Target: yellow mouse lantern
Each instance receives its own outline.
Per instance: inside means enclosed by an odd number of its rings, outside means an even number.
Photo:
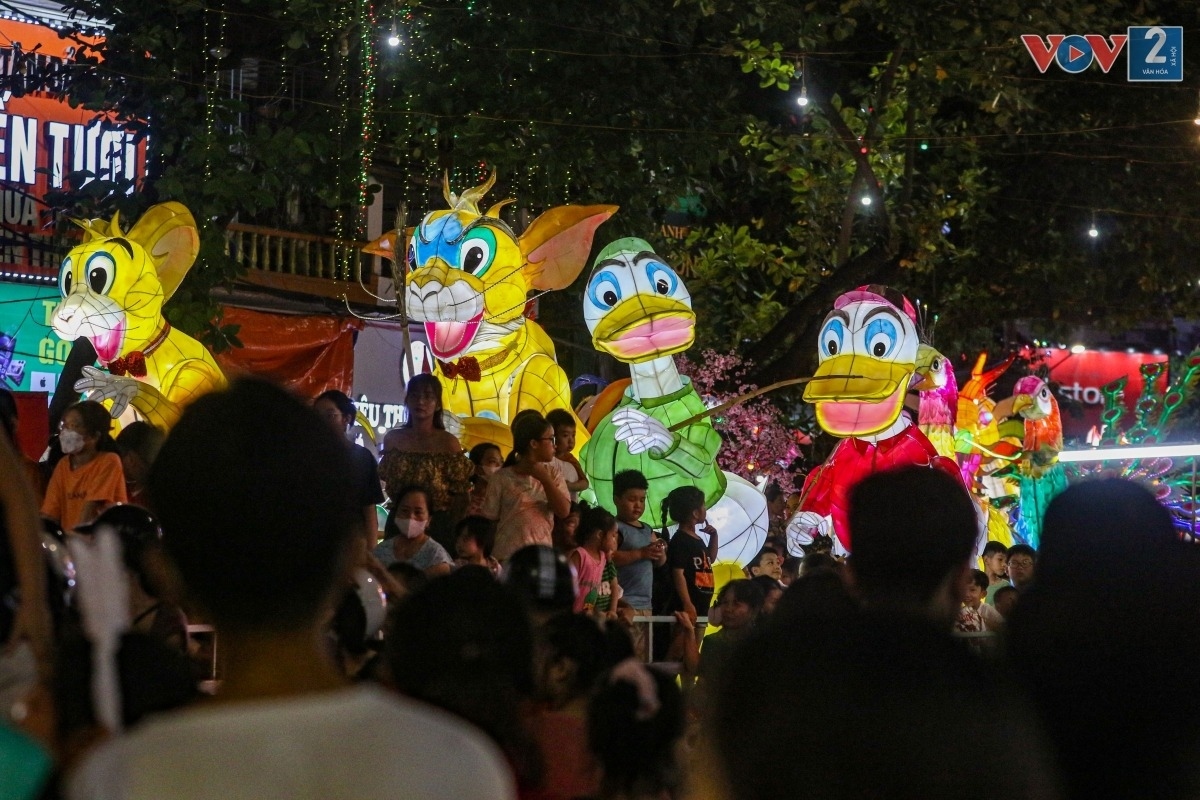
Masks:
[[[611,205],[554,207],[544,212],[518,237],[500,217],[499,210],[511,200],[500,202],[482,213],[477,205],[496,181],[494,172],[486,183],[454,196],[446,183],[443,190],[450,209],[428,213],[409,238],[406,301],[408,317],[424,324],[429,346],[436,359],[436,373],[443,378],[445,409],[461,422],[464,430],[456,431],[465,448],[482,441],[493,441],[505,449],[511,445],[508,424],[519,411],[532,408],[541,412],[571,408],[568,379],[555,360],[553,343],[541,328],[523,315],[530,290],[550,291],[565,288],[578,276],[586,263],[595,230],[617,210]],[[587,440],[586,429],[578,425],[577,449]]]
[[[171,427],[187,403],[202,393],[225,386],[225,378],[208,350],[192,337],[172,328],[160,312],[193,263],[199,250],[199,236],[192,214],[180,203],[170,202],[152,206],[126,234],[116,214],[109,223],[102,220],[75,221],[85,230],[85,241],[71,250],[60,267],[59,286],[63,299],[53,317],[53,330],[65,341],[84,336],[90,340],[104,369],[84,367],[84,376],[73,388],[89,394],[92,400],[112,400],[111,414],[117,418],[131,405],[143,419],[165,429]]]

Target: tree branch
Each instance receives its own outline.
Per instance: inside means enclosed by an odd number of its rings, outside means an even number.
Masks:
[[[816,356],[815,340],[820,326],[836,298],[852,287],[871,283],[886,282],[895,271],[897,263],[885,244],[879,243],[867,251],[847,261],[803,299],[789,308],[770,330],[746,352],[746,358],[755,365],[751,380],[760,386],[803,374],[811,374],[810,366]]]

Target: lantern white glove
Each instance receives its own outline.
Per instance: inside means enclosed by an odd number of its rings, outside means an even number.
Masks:
[[[630,453],[636,455],[649,451],[652,456],[659,455],[670,449],[674,441],[672,433],[658,420],[635,408],[624,408],[616,411],[612,416],[612,421],[617,426],[613,437],[618,441],[625,442]]]
[[[114,419],[120,417],[139,390],[141,384],[137,379],[121,376],[116,376],[92,366],[85,366],[82,370],[84,377],[74,383],[74,390],[88,395],[87,399],[96,401],[113,400],[110,414]]]
[[[810,511],[799,511],[789,522],[786,528],[786,538],[789,553],[795,556],[804,556],[803,547],[811,544],[818,535],[829,536],[832,528],[832,518]]]

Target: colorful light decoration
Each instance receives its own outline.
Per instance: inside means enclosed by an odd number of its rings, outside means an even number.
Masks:
[[[612,480],[615,473],[632,468],[644,473],[649,483],[643,520],[655,528],[663,526],[661,503],[674,487],[695,486],[705,493],[709,521],[719,532],[719,560],[744,564],[760,551],[767,532],[767,501],[754,485],[734,473],[720,471],[715,462],[722,442],[709,417],[680,426],[708,409],[688,378],[679,375],[673,356],[686,350],[693,344],[696,320],[689,292],[680,277],[642,240],[628,237],[609,244],[598,254],[584,294],[584,315],[595,348],[630,365],[632,382],[616,407],[602,417],[580,458],[597,502],[613,512]]]
[[[1127,414],[1124,404],[1125,377],[1115,380],[1103,387],[1104,409],[1101,414],[1102,429],[1098,439],[1099,446],[1092,449],[1065,451],[1059,455],[1059,462],[1065,463],[1071,481],[1093,477],[1121,477],[1143,483],[1171,513],[1176,527],[1183,538],[1196,541],[1200,506],[1197,502],[1197,475],[1200,444],[1159,444],[1169,433],[1175,411],[1187,402],[1200,372],[1200,350],[1189,355],[1182,369],[1163,391],[1158,388],[1166,366],[1162,361],[1142,365],[1143,390],[1134,405],[1132,426],[1121,428]]]
[[[958,477],[957,463],[939,455],[933,445],[902,411],[917,367],[919,339],[916,310],[906,298],[887,287],[871,285],[840,295],[823,325],[818,340],[820,362],[812,381],[805,387],[804,400],[815,404],[818,424],[827,432],[843,439],[822,465],[811,472],[804,486],[798,512],[787,526],[788,548],[796,556],[819,535],[833,535],[836,550],[849,552],[851,543],[846,517],[849,492],[854,485],[874,472],[912,465],[936,467]]]
[[[147,421],[166,429],[175,423],[184,406],[202,393],[225,386],[224,376],[207,349],[193,338],[170,326],[160,312],[192,265],[199,251],[199,236],[192,214],[180,203],[170,202],[152,206],[127,233],[121,227],[118,214],[110,220],[75,221],[85,230],[85,241],[71,250],[60,267],[59,286],[64,299],[53,314],[53,329],[59,337],[70,342],[83,335],[90,340],[107,372],[88,366],[74,388],[90,394],[90,399],[112,401],[111,414],[116,418],[130,405]]]
[[[446,178],[443,191],[451,209],[429,212],[409,238],[406,310],[411,321],[423,322],[436,370],[444,385],[443,406],[463,424],[460,438],[465,448],[486,440],[511,449],[509,423],[521,410],[571,409],[568,379],[555,360],[553,343],[540,327],[523,315],[530,290],[542,293],[567,287],[584,268],[595,230],[618,209],[611,205],[553,207],[534,220],[518,238],[500,216],[500,210],[512,200],[501,201],[482,213],[477,205],[496,181],[494,173],[485,183],[454,196]],[[367,247],[387,246],[403,238],[402,232],[393,231]],[[578,425],[577,449],[588,439],[585,427]]]
[[[1192,458],[1200,456],[1200,444],[1182,444],[1178,445],[1160,445],[1113,447],[1101,447],[1084,450],[1065,450],[1059,454],[1059,463],[1087,463],[1113,461],[1126,461],[1138,459],[1175,458]]]

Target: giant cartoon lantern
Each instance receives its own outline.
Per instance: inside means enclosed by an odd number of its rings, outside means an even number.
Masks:
[[[887,287],[871,285],[841,295],[823,324],[818,340],[819,366],[803,397],[815,405],[818,423],[827,432],[842,439],[823,465],[812,471],[805,483],[799,509],[787,527],[789,549],[796,555],[818,535],[833,535],[838,552],[850,550],[850,535],[846,520],[849,491],[857,482],[875,472],[910,465],[933,466],[958,477],[957,463],[940,455],[921,431],[902,410],[917,368],[919,339],[915,309],[905,297]]]
[[[528,292],[565,289],[584,268],[596,228],[616,211],[615,205],[565,206],[548,209],[518,237],[498,215],[506,200],[481,213],[477,205],[495,182],[494,172],[486,183],[455,196],[446,182],[444,192],[451,209],[430,212],[415,230],[409,242],[406,311],[412,320],[424,323],[430,349],[436,359],[435,372],[444,382],[444,407],[463,423],[460,439],[466,448],[484,440],[494,442],[506,449],[512,444],[508,424],[520,410],[571,409],[568,378],[556,362],[553,344],[543,330],[524,316]],[[580,424],[577,446],[587,439],[586,430]]]
[[[1057,402],[1049,386],[1039,377],[1030,375],[1022,378],[1015,384],[1011,410],[1024,418],[1024,439],[1019,467],[1020,479],[1020,514],[1016,532],[1034,548],[1039,547],[1042,523],[1047,508],[1051,500],[1067,488],[1067,478],[1057,458],[1064,447],[1061,418]]]
[[[116,214],[109,223],[102,220],[76,221],[85,231],[85,241],[71,250],[60,267],[59,285],[63,298],[54,314],[52,328],[65,341],[87,336],[104,368],[83,367],[84,377],[73,386],[96,400],[112,400],[111,413],[117,418],[131,405],[142,418],[164,429],[172,427],[186,404],[202,393],[224,386],[225,378],[208,350],[193,338],[172,327],[161,314],[163,304],[170,298],[198,255],[199,239],[195,222],[189,210],[175,201],[153,206],[125,233]]]
[[[918,426],[934,446],[939,454],[951,459],[956,458],[955,433],[955,421],[958,403],[958,388],[953,368],[948,359],[930,345],[922,343],[918,348],[918,358],[916,370],[918,381],[912,388],[919,393]]]
[[[601,419],[583,450],[582,463],[599,503],[613,511],[612,480],[616,472],[636,468],[649,482],[644,521],[655,527],[662,527],[661,503],[671,490],[682,485],[694,485],[705,493],[710,522],[720,531],[719,560],[745,563],[761,549],[767,530],[766,498],[747,481],[715,466],[721,439],[704,413],[708,410],[689,380],[678,373],[672,356],[692,346],[696,321],[689,292],[679,277],[643,240],[628,237],[609,244],[599,254],[585,290],[584,314],[595,348],[629,364],[632,381],[615,408]]]

